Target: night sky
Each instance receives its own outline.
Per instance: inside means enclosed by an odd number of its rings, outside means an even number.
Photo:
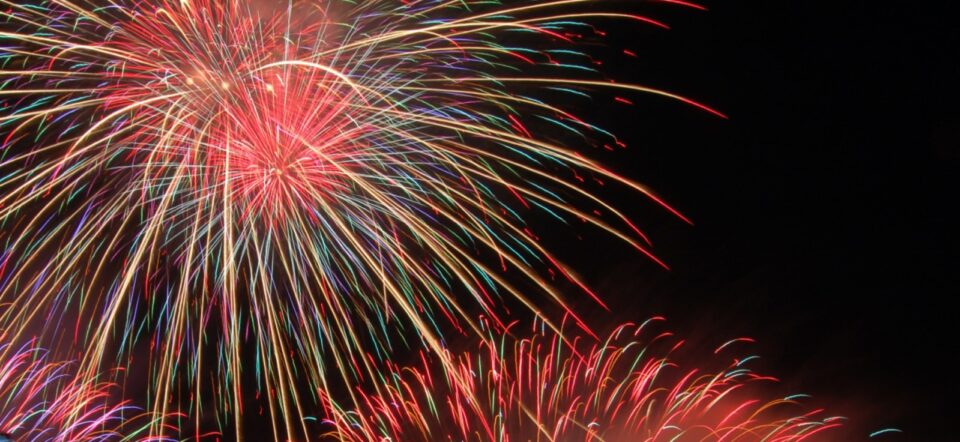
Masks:
[[[957,26],[949,21],[952,15],[929,4],[869,2],[775,2],[709,1],[709,13],[665,8],[654,13],[674,27],[669,31],[613,29],[611,54],[624,46],[639,55],[613,69],[622,78],[676,92],[715,106],[732,117],[726,121],[657,99],[646,99],[628,112],[616,109],[600,118],[630,143],[630,150],[605,162],[648,185],[695,221],[691,227],[649,207],[640,212],[658,253],[673,269],[665,272],[629,250],[591,241],[590,254],[572,264],[608,298],[614,312],[632,311],[637,318],[665,314],[675,329],[713,342],[720,337],[751,336],[759,341],[754,350],[764,357],[762,369],[783,379],[783,390],[814,394],[814,402],[851,419],[851,434],[859,436],[884,427],[901,428],[906,434],[886,440],[948,440],[958,388],[954,379],[955,315],[950,299],[958,293],[955,174],[960,163],[960,113],[954,106],[955,83],[960,76]],[[634,205],[636,197],[624,194],[621,204]]]

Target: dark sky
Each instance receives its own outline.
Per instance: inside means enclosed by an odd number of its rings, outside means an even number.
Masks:
[[[784,390],[814,394],[818,403],[853,418],[851,429],[864,433],[886,427],[900,427],[906,435],[883,440],[948,440],[958,389],[955,380],[955,311],[948,306],[958,292],[958,253],[955,176],[960,162],[960,112],[954,106],[960,70],[957,26],[949,19],[956,16],[927,2],[786,2],[708,1],[709,13],[670,8],[652,10],[674,27],[669,32],[613,30],[612,41],[639,54],[638,59],[617,67],[619,77],[683,94],[715,106],[731,116],[729,122],[656,99],[644,99],[634,110],[601,116],[632,145],[628,154],[618,154],[619,170],[651,186],[694,220],[692,227],[656,214],[645,219],[658,253],[673,269],[666,273],[631,252],[597,244],[577,268],[609,299],[616,312],[631,311],[639,317],[662,313],[687,334],[756,337],[765,372],[782,377]]]

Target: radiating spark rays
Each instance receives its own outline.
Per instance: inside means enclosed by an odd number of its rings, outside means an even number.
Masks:
[[[481,334],[476,311],[502,329],[511,305],[523,306],[560,331],[544,311],[557,305],[590,334],[553,278],[578,286],[601,306],[603,302],[539,240],[525,218],[548,217],[567,224],[582,223],[617,238],[656,261],[648,239],[626,213],[594,194],[601,183],[633,189],[686,220],[642,185],[609,170],[584,154],[586,148],[620,141],[550,97],[559,86],[579,94],[613,91],[659,95],[723,116],[693,100],[637,85],[608,82],[577,47],[600,36],[594,23],[616,20],[664,28],[663,23],[590,0],[500,3],[469,0],[287,2],[286,6],[252,5],[245,0],[48,0],[29,4],[0,0],[0,221],[4,263],[0,270],[0,326],[14,342],[24,340],[48,318],[65,318],[70,324],[43,332],[44,341],[73,344],[83,355],[79,372],[92,377],[107,363],[147,364],[150,410],[161,417],[149,430],[159,435],[169,415],[189,408],[199,436],[201,423],[212,418],[242,437],[246,378],[255,377],[277,439],[308,437],[307,413],[317,391],[331,391],[331,380],[376,380],[395,348],[426,348],[447,365],[445,343],[450,334]],[[467,386],[471,378],[451,371],[452,380]],[[465,397],[460,405],[475,410],[480,405]]]

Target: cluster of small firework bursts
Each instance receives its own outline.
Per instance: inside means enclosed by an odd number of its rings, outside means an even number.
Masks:
[[[801,441],[840,425],[841,418],[821,416],[822,410],[798,414],[800,396],[769,401],[758,400],[753,383],[773,380],[753,373],[746,367],[751,358],[735,359],[715,371],[708,371],[701,361],[695,369],[685,368],[672,357],[680,351],[682,342],[672,342],[670,333],[651,334],[647,329],[661,317],[639,324],[624,324],[615,329],[605,341],[575,338],[573,342],[563,342],[572,337],[541,331],[528,338],[490,337],[477,350],[452,357],[454,363],[447,367],[424,358],[423,366],[408,368],[392,367],[371,395],[358,388],[359,408],[347,410],[330,403],[332,438],[354,442],[397,441],[611,441],[741,440]]]
[[[16,349],[9,345],[0,345],[0,422],[0,441],[9,440],[36,442],[46,441],[65,442],[83,442],[128,440],[153,441],[167,440],[161,437],[146,436],[153,415],[143,413],[126,401],[114,402],[110,399],[118,386],[108,382],[90,381],[83,383],[74,378],[72,364],[49,361],[47,352],[31,344]]]
[[[624,325],[602,344],[588,338],[573,340],[540,309],[547,303],[559,306],[581,331],[593,335],[566,302],[552,279],[565,280],[600,301],[538,241],[525,218],[536,212],[564,224],[583,224],[611,234],[655,260],[645,236],[625,214],[592,193],[599,185],[623,186],[680,215],[644,188],[588,159],[578,147],[618,149],[623,142],[551,100],[631,103],[624,95],[648,92],[717,114],[706,106],[662,91],[608,80],[581,44],[603,37],[595,23],[614,20],[664,27],[657,21],[628,12],[607,11],[598,0],[515,1],[463,0],[257,2],[253,0],[0,0],[0,331],[6,344],[0,351],[0,429],[22,440],[147,440],[232,432],[240,439],[246,383],[252,377],[277,440],[320,437],[304,423],[322,408],[333,437],[345,440],[617,440],[639,434],[645,439],[801,440],[838,424],[806,413],[784,418],[777,412],[784,401],[761,402],[743,392],[758,379],[739,362],[711,373],[678,370],[666,354],[651,356],[636,330]],[[110,377],[147,385],[146,414],[110,402],[113,384],[93,382],[111,361],[123,367]],[[505,298],[531,309],[544,330],[515,342],[508,332]],[[49,362],[37,347],[12,345],[35,339],[82,355],[76,366]],[[452,354],[443,344],[444,331],[483,337],[476,353]],[[423,354],[423,366],[400,368],[389,356],[411,346]],[[342,385],[364,385],[339,399],[332,392]],[[146,372],[147,383],[124,374]],[[200,428],[213,417],[217,429]],[[489,322],[474,320],[478,309]]]

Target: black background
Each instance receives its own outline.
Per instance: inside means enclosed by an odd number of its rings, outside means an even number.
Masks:
[[[666,273],[630,251],[595,242],[574,266],[609,300],[613,311],[641,317],[664,313],[676,329],[711,340],[746,335],[759,339],[755,351],[764,357],[763,370],[781,377],[783,390],[814,394],[814,402],[851,419],[847,440],[862,440],[873,430],[895,426],[905,433],[882,440],[949,440],[957,395],[953,296],[958,293],[955,172],[960,164],[960,112],[955,107],[955,82],[960,78],[955,13],[928,3],[710,1],[708,12],[657,7],[648,14],[672,25],[670,32],[612,28],[611,54],[626,47],[639,55],[614,61],[616,76],[681,94],[707,103],[730,115],[727,121],[651,97],[629,110],[597,115],[632,145],[617,157],[618,170],[647,184],[694,220],[694,227],[655,214],[645,220],[659,254],[673,269]],[[623,195],[621,205],[634,201]]]

